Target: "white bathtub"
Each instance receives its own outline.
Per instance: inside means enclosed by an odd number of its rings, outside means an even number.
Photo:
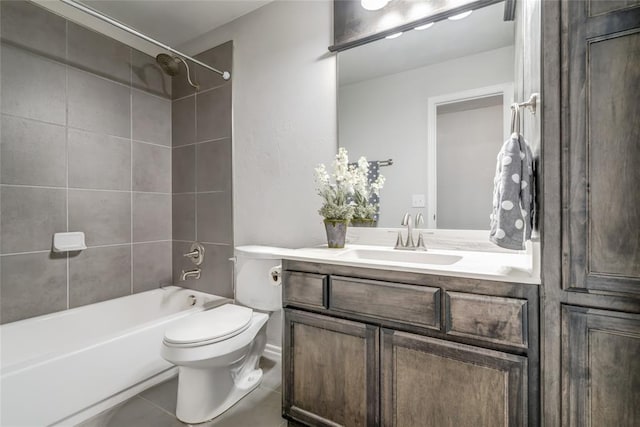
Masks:
[[[56,313],[10,323],[0,326],[0,426],[13,426],[74,425],[174,375],[177,369],[160,357],[160,350],[164,331],[168,324],[191,313],[226,303],[229,299],[171,286]],[[192,306],[192,295],[196,297],[196,305]]]

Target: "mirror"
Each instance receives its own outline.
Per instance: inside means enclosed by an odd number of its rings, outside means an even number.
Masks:
[[[338,53],[338,127],[339,145],[346,148],[353,162],[363,155],[370,161],[393,160],[391,165],[380,164],[380,172],[387,178],[380,195],[378,227],[398,227],[405,211],[424,214],[427,228],[470,229],[488,229],[492,203],[496,156],[508,135],[510,123],[510,105],[513,101],[515,65],[515,23],[503,21],[504,5],[500,2],[474,11],[463,19],[438,21],[426,29],[409,31],[397,37],[384,39]]]

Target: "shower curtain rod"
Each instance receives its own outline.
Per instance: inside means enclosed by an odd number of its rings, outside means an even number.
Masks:
[[[224,80],[229,80],[231,76],[228,71],[221,71],[164,44],[118,21],[92,8],[77,2],[74,0],[60,0],[61,2],[101,20],[116,27],[142,39],[177,55],[194,63],[221,75]]]

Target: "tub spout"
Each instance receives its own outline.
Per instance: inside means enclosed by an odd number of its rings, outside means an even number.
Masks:
[[[190,278],[199,279],[201,274],[201,269],[199,268],[195,268],[197,269],[187,270],[188,271],[182,270],[180,278],[181,281],[184,281]]]

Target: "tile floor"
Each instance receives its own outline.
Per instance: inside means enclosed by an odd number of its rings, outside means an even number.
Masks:
[[[177,378],[173,378],[141,393],[116,407],[108,410],[83,423],[78,427],[183,427],[187,425],[181,422],[175,417],[177,386]],[[287,421],[281,417],[281,362],[263,357],[260,363],[264,373],[263,381],[260,386],[223,414],[212,421],[197,425],[204,427],[278,427],[287,426]]]

